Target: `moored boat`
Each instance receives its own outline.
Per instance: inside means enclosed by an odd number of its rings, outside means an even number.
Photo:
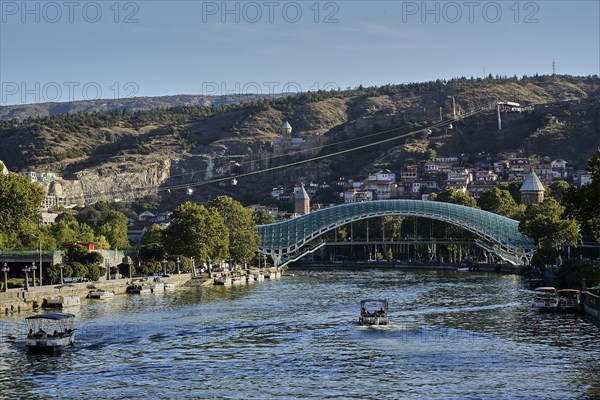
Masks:
[[[127,287],[126,292],[132,294],[146,294],[153,293],[151,289],[148,285],[134,284]]]
[[[53,354],[57,351],[74,343],[74,331],[73,324],[75,315],[66,313],[47,313],[31,316],[26,318],[26,322],[29,330],[26,341],[27,348],[29,352],[36,353]],[[50,330],[54,332],[49,335]]]
[[[389,323],[388,308],[388,301],[385,299],[365,299],[360,301],[360,312],[359,323],[366,325],[386,325]]]
[[[105,290],[103,289],[98,289],[90,291],[87,297],[89,298],[96,299],[110,299],[115,297],[114,292]]]
[[[170,282],[165,282],[164,285],[164,289],[165,291],[170,290],[174,290],[175,288],[175,284]]]
[[[58,296],[52,297],[43,300],[42,305],[43,307],[54,308],[64,308],[69,307],[80,306],[80,295],[60,295]]]
[[[580,291],[575,289],[562,289],[557,291],[558,303],[558,309],[563,312],[578,312],[580,305]]]
[[[534,290],[534,297],[532,301],[532,308],[533,308],[541,312],[548,311],[555,311],[558,307],[558,301],[557,292],[554,287],[539,287]]]

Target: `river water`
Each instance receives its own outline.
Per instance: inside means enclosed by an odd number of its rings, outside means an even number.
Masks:
[[[600,398],[600,329],[576,316],[539,314],[530,309],[531,294],[517,276],[471,273],[413,272],[384,270],[293,270],[294,276],[237,287],[182,288],[172,292],[140,296],[123,295],[107,301],[85,301],[77,310],[77,344],[57,357],[27,355],[24,345],[23,313],[0,318],[0,398],[223,398],[246,399],[332,398],[491,399],[563,399]],[[357,325],[360,298],[387,298],[390,304],[392,324],[386,327],[364,327]]]

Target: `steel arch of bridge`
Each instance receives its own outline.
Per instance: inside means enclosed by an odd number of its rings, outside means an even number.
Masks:
[[[345,204],[321,210],[278,223],[257,226],[257,231],[263,239],[258,249],[260,253],[272,256],[277,266],[289,262],[293,256],[306,254],[311,251],[301,252],[302,248],[312,241],[327,232],[354,221],[383,216],[400,216],[421,217],[443,221],[471,231],[486,240],[485,248],[514,264],[528,262],[535,248],[533,240],[523,235],[518,229],[518,221],[493,213],[470,207],[442,202],[415,200],[386,200]]]

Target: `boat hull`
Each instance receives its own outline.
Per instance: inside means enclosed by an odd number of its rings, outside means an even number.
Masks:
[[[88,296],[89,298],[94,299],[98,299],[102,300],[115,298],[114,297],[114,293],[112,292],[98,291],[96,292],[90,292]]]
[[[535,300],[532,303],[532,308],[535,309],[540,312],[544,312],[553,311],[557,309],[558,307],[558,301],[554,300],[533,299]]]
[[[80,306],[80,295],[66,295],[47,299],[43,302],[42,306],[48,308],[60,308],[75,307]]]
[[[28,352],[36,354],[53,354],[65,348],[74,344],[74,335],[69,335],[71,336],[67,336],[56,338],[44,337],[40,338],[30,337],[27,338],[27,348]]]
[[[389,321],[389,318],[385,316],[381,317],[362,316],[360,317],[359,318],[359,322],[363,325],[373,326],[374,325],[388,325]]]

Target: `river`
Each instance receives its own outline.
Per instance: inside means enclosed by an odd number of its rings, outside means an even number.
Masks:
[[[573,315],[538,314],[530,309],[531,294],[517,276],[476,273],[421,272],[366,270],[293,270],[296,275],[246,286],[182,288],[172,292],[140,296],[122,295],[106,301],[82,300],[82,306],[74,310],[78,328],[76,345],[56,357],[27,355],[24,345],[23,313],[0,318],[0,398],[146,398],[321,399],[330,398],[493,399],[563,399],[600,398],[600,328]],[[357,324],[360,298],[388,298],[393,323],[386,327],[364,327]]]

